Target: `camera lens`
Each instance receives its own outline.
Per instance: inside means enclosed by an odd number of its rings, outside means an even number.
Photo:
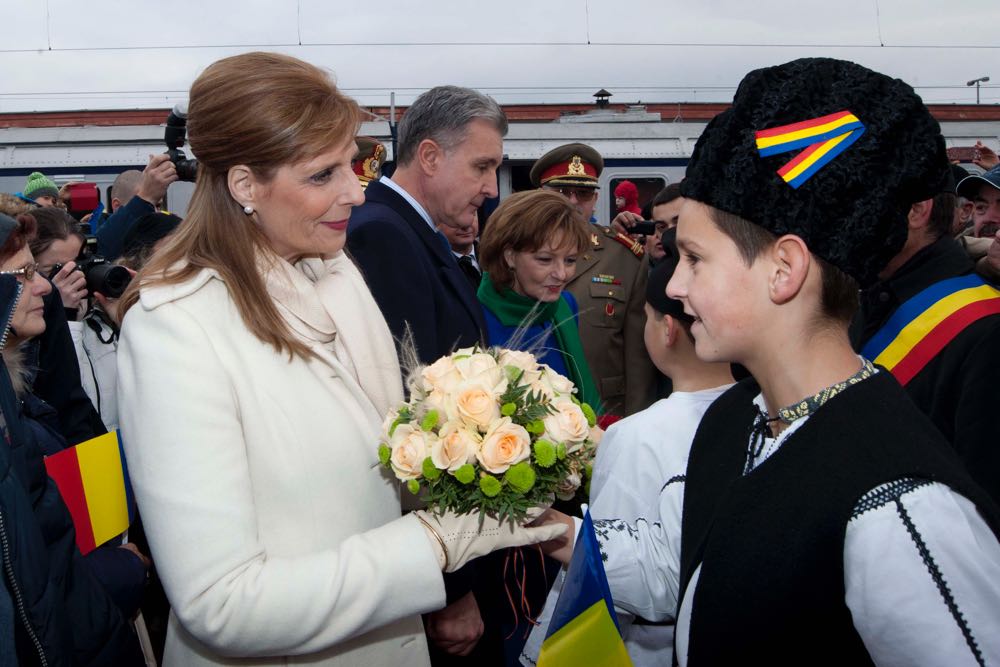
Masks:
[[[92,293],[99,292],[109,298],[117,298],[121,296],[131,281],[131,275],[125,267],[106,263],[91,265],[86,272],[87,284],[88,291]]]

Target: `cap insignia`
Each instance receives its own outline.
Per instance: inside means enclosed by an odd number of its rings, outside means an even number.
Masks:
[[[781,154],[804,148],[801,152],[776,172],[795,190],[851,145],[866,131],[862,122],[850,111],[844,110],[836,113],[805,121],[759,131],[755,133],[756,146],[761,157]]]
[[[567,175],[572,176],[587,176],[580,156],[574,155],[571,160],[570,164],[568,166]]]

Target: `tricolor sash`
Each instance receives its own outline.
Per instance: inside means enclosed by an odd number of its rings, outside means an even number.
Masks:
[[[862,348],[862,356],[888,369],[904,387],[914,377],[952,340],[971,323],[989,315],[1000,313],[1000,291],[988,284],[974,273],[935,283],[903,303],[882,327]]]
[[[761,158],[793,151],[800,148],[805,149],[776,172],[795,190],[856,141],[865,131],[865,127],[857,117],[847,110],[805,121],[755,132],[756,145]]]

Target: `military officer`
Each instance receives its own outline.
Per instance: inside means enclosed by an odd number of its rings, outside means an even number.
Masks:
[[[643,311],[647,273],[642,264],[643,246],[626,235],[591,222],[590,247],[578,258],[576,275],[567,287],[580,305],[580,334],[586,358],[600,393],[605,414],[627,416],[648,407],[655,398],[656,370],[647,354],[644,342],[645,315]],[[578,207],[585,217],[591,220],[598,193],[598,180],[603,167],[603,157],[591,147],[579,142],[556,147],[537,160],[529,174],[535,187],[559,191]]]
[[[381,175],[381,168],[384,161],[386,151],[385,146],[376,139],[368,136],[356,136],[358,151],[352,162],[353,169],[363,189],[373,180],[377,180]]]

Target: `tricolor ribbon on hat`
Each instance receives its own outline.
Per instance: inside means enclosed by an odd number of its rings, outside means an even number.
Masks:
[[[790,185],[796,189],[856,141],[865,132],[865,127],[852,112],[846,110],[809,120],[755,132],[756,145],[761,157],[765,157],[790,152],[800,148],[806,148],[776,172]]]

